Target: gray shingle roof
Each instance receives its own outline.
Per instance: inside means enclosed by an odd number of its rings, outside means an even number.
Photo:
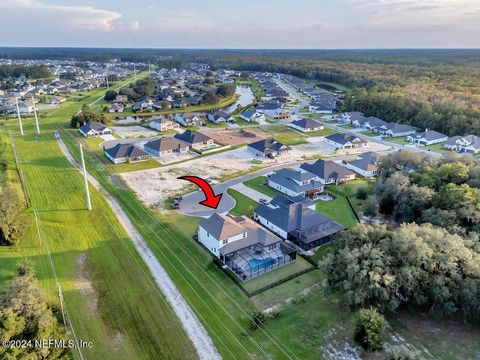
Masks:
[[[378,165],[377,167],[378,160],[378,156],[375,154],[371,152],[366,152],[368,153],[363,153],[359,159],[354,160],[350,162],[349,163],[354,166],[365,171],[374,171],[378,170]]]
[[[291,150],[291,148],[287,146],[280,142],[279,142],[272,138],[268,139],[265,139],[249,144],[249,147],[251,147],[257,150],[266,154],[274,152],[283,151],[287,151]]]
[[[199,132],[188,130],[181,134],[177,134],[173,137],[175,138],[189,144],[194,144],[206,142],[210,140],[211,140],[211,138]]]
[[[311,181],[315,176],[310,173],[297,171],[293,171],[286,169],[281,169],[270,177],[271,181],[288,189],[297,193],[305,192],[306,191],[316,189],[323,189],[323,185],[319,182],[315,181]],[[306,181],[310,181],[306,184],[301,185],[294,181],[295,180],[301,182]]]
[[[352,142],[359,143],[366,143],[366,141],[362,139],[361,139],[354,135],[341,133],[336,133],[338,134],[333,134],[325,137],[328,139],[337,143],[344,145],[349,142],[352,143]]]
[[[163,151],[172,150],[180,148],[186,150],[184,149],[188,149],[188,146],[184,143],[174,138],[166,137],[162,138],[161,138],[149,141],[143,146],[146,148],[152,149],[152,150],[161,152]]]
[[[295,125],[304,129],[308,129],[321,127],[322,125],[321,123],[313,119],[309,118],[301,118],[303,119],[296,120],[291,123],[291,124]]]
[[[128,157],[131,158],[139,157],[148,155],[147,153],[131,144],[118,144],[113,147],[106,150],[106,153],[110,155],[112,158],[116,159]]]
[[[346,168],[332,161],[317,160],[314,164],[303,163],[300,168],[304,170],[314,174],[323,179],[335,179],[340,180],[348,176],[353,174],[353,172]]]
[[[289,233],[296,231],[304,231],[310,229],[315,232],[315,237],[310,239],[311,241],[332,235],[344,229],[345,228],[328,217],[317,212],[307,207],[301,202],[276,201],[277,204],[281,204],[277,207],[271,207],[262,203],[255,209],[255,213],[286,232]]]

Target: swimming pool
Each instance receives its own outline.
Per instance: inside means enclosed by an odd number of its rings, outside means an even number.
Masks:
[[[265,269],[272,266],[272,265],[276,263],[276,260],[272,258],[268,258],[264,259],[250,259],[245,267],[245,270],[252,272],[257,272]]]

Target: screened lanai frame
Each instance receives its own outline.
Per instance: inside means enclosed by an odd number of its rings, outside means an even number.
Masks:
[[[292,247],[284,243],[276,244],[278,246],[272,247],[263,247],[263,245],[257,243],[257,244],[251,246],[228,254],[224,256],[224,264],[243,281],[246,281],[267,273],[282,266],[290,263],[294,261],[296,257],[296,252]],[[251,260],[257,260],[256,268],[252,270]],[[250,269],[244,268],[247,263]],[[263,266],[267,261],[268,265]]]

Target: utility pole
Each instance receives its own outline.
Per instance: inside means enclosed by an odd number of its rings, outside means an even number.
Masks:
[[[32,101],[34,114],[36,127],[37,134],[40,135],[40,131],[38,119],[34,98],[32,95],[31,99]]]
[[[109,90],[109,84],[108,75],[108,71],[106,74],[106,82],[107,90]]]
[[[86,194],[87,208],[89,211],[93,209],[92,208],[89,191],[87,175],[84,158],[83,149],[82,145],[80,143],[79,146],[80,148],[81,162],[84,178],[85,188]]]
[[[20,110],[19,112],[18,98],[15,98],[16,106],[16,110],[19,123],[20,131],[20,133],[23,137],[24,133],[21,119]]]

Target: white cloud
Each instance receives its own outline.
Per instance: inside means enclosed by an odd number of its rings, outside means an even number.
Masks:
[[[122,15],[117,12],[108,10],[98,9],[91,6],[75,6],[51,4],[35,0],[10,0],[0,2],[0,8],[22,11],[24,13],[44,13],[48,14],[49,21],[57,21],[74,28],[95,30],[112,31],[114,21],[119,19]]]

